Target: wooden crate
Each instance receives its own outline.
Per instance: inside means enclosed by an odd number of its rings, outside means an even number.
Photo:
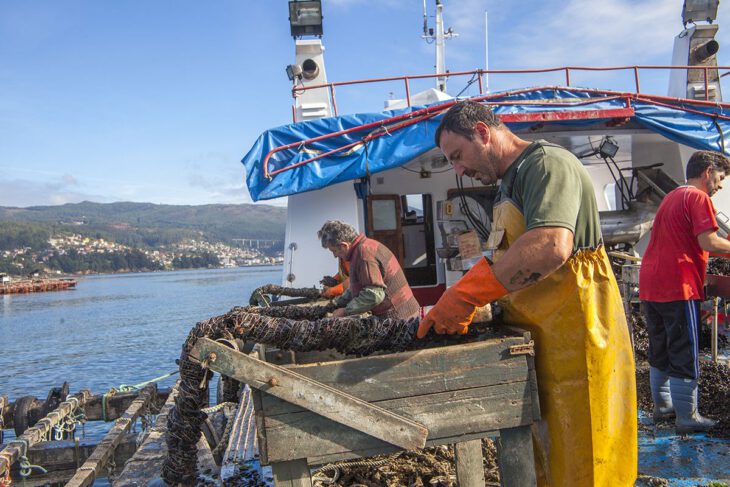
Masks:
[[[533,356],[524,353],[525,346],[530,343],[529,333],[522,333],[476,342],[391,354],[284,366],[293,371],[422,424],[429,429],[427,445],[457,444],[457,458],[462,451],[462,463],[481,469],[482,462],[468,456],[481,453],[480,438],[501,436],[500,465],[504,485],[533,485],[534,472],[530,425],[540,417]],[[272,465],[278,485],[309,485],[297,475],[308,475],[307,466],[398,451],[399,447],[257,390],[255,401],[259,446],[262,463]],[[291,356],[274,353],[267,355],[267,360],[283,362]],[[461,486],[469,476],[462,465]]]

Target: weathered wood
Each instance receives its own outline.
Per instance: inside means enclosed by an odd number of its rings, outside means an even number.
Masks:
[[[201,435],[196,445],[197,449],[197,464],[199,472],[211,478],[218,478],[220,471],[220,469],[216,463],[210,445],[206,439],[205,435]]]
[[[19,483],[22,487],[30,487],[55,485],[67,482],[75,473],[75,468],[74,470],[58,471],[50,472],[47,474],[34,474]],[[14,481],[17,477],[13,477]]]
[[[67,487],[85,487],[92,484],[103,468],[105,468],[109,460],[112,456],[116,447],[122,440],[124,436],[130,429],[140,415],[153,399],[156,388],[156,384],[151,384],[143,389],[125,412],[122,417],[118,419],[91,456],[87,459],[74,476],[67,484]]]
[[[264,393],[258,389],[252,388],[252,398],[254,406],[255,414],[256,433],[260,459],[263,464],[268,464],[268,459],[267,454],[268,450],[265,429],[265,413],[263,407],[263,399]],[[264,360],[267,353],[267,348],[265,344],[257,344],[252,355],[255,356],[257,352],[259,359]]]
[[[252,397],[255,413],[255,420],[256,438],[259,450],[260,459],[262,464],[268,464],[268,449],[265,428],[265,414],[262,405],[262,397],[264,394],[261,390],[252,389]]]
[[[381,401],[377,405],[418,421],[429,429],[429,440],[458,437],[465,434],[478,433],[488,436],[486,432],[533,423],[530,385],[526,381],[422,396]],[[264,417],[267,445],[267,462],[273,462],[308,457],[311,465],[334,461],[330,458],[350,451],[366,456],[388,449],[385,442],[308,411]]]
[[[156,418],[154,426],[150,428],[146,437],[131,459],[126,462],[123,470],[114,482],[114,487],[138,487],[147,484],[160,475],[161,468],[167,454],[166,436],[168,415],[174,406],[175,398],[178,393],[179,381],[168,396],[167,400]]]
[[[120,418],[139,393],[139,391],[132,391],[130,392],[118,392],[107,397],[107,402],[105,410],[107,422]],[[89,397],[84,406],[84,412],[87,421],[103,420],[102,401],[104,394],[98,394]],[[2,421],[5,428],[9,429],[14,427],[14,412],[15,402],[7,404],[3,411],[0,407],[0,414],[2,414]],[[170,388],[166,388],[157,390],[157,400],[161,402],[165,402],[171,390]]]
[[[319,455],[315,455],[308,457],[308,462],[310,466],[323,465],[330,463],[387,454],[391,454],[403,451],[402,449],[389,444],[383,443],[382,445],[371,449],[363,449],[352,451],[344,451],[335,454]],[[468,440],[487,438],[495,438],[499,436],[499,430],[495,431],[483,432],[429,440],[426,443],[426,448],[444,445],[449,445]]]
[[[83,406],[90,395],[89,391],[83,391],[62,402],[58,407],[36,423],[36,425],[28,429],[17,439],[9,442],[0,452],[0,476],[9,470],[13,464],[22,456],[26,454],[28,449],[41,442],[47,434],[51,434],[52,428],[67,416],[72,413],[78,408]]]
[[[459,487],[483,487],[485,483],[482,448],[482,441],[479,439],[455,443],[455,458],[457,482]]]
[[[28,459],[31,464],[40,466],[49,471],[48,475],[34,470],[31,475],[25,479],[25,485],[42,485],[60,477],[64,483],[72,478],[78,468],[93,452],[100,442],[82,439],[77,442],[70,440],[43,442],[34,446],[29,450]],[[120,466],[135,453],[137,434],[127,433],[114,451],[114,463]],[[17,462],[10,471],[13,479],[19,480],[19,467]]]
[[[130,392],[118,392],[108,397],[106,407],[106,420],[111,421],[121,417],[136,398],[140,391],[132,391]],[[102,413],[102,401],[103,393],[92,397],[87,403],[85,407],[85,414],[88,420],[104,420]],[[166,400],[171,391],[171,388],[165,388],[156,390],[156,400],[157,404],[163,404]]]
[[[310,471],[306,459],[298,459],[285,462],[279,462],[272,464],[272,471],[274,479],[274,483],[275,487],[312,487]]]
[[[287,401],[300,405],[317,414],[333,421],[406,449],[423,448],[429,431],[422,425],[326,385],[310,379],[305,376],[284,368],[248,356],[209,339],[202,338],[197,341],[192,351],[191,355],[202,361],[215,357],[208,366],[213,370]]]
[[[498,445],[498,460],[500,471],[500,478],[502,487],[532,487],[536,485],[536,478],[531,430],[530,426],[520,427],[501,430]]]
[[[527,360],[528,366],[530,370],[529,373],[529,380],[531,388],[532,401],[533,417],[533,421],[538,422],[541,418],[540,404],[539,397],[539,393],[537,383],[537,378],[535,366],[535,361],[534,357],[527,356]]]
[[[530,380],[526,356],[509,356],[509,346],[523,343],[521,336],[460,345],[314,364],[292,366],[287,368],[316,381],[335,387],[357,397],[363,398],[370,402],[382,400],[425,395],[488,385]],[[263,396],[263,403],[267,416],[299,411],[303,409],[290,403],[283,403],[270,396]]]

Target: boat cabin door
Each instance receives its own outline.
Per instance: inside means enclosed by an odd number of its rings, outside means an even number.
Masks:
[[[367,226],[368,236],[380,242],[390,249],[403,267],[403,254],[404,250],[402,229],[401,224],[401,197],[398,195],[369,195],[368,198]]]

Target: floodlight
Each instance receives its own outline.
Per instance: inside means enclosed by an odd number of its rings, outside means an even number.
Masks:
[[[613,158],[619,150],[618,144],[610,137],[604,137],[600,144],[599,149],[599,153],[601,157],[606,158]]]
[[[297,79],[301,78],[303,71],[301,66],[297,64],[291,64],[286,66],[286,73],[289,80],[293,81]]]
[[[711,23],[716,19],[719,2],[719,0],[685,0],[682,11],[682,20],[684,25],[691,22],[704,21]]]
[[[304,1],[298,0],[291,0],[289,3],[289,18],[292,37],[300,37],[304,35],[323,36],[321,0],[308,0]]]

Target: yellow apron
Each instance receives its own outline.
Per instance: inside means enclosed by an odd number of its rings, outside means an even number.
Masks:
[[[633,486],[637,476],[637,410],[634,360],[625,316],[618,288],[604,247],[580,250],[559,269],[540,282],[509,295],[501,300],[505,322],[530,331],[536,346],[536,367],[542,420],[533,428],[538,484],[555,487],[606,486],[616,487]],[[493,230],[487,245],[494,251],[494,260],[498,260],[515,240],[525,232],[524,215],[509,199],[496,204],[494,211]]]

